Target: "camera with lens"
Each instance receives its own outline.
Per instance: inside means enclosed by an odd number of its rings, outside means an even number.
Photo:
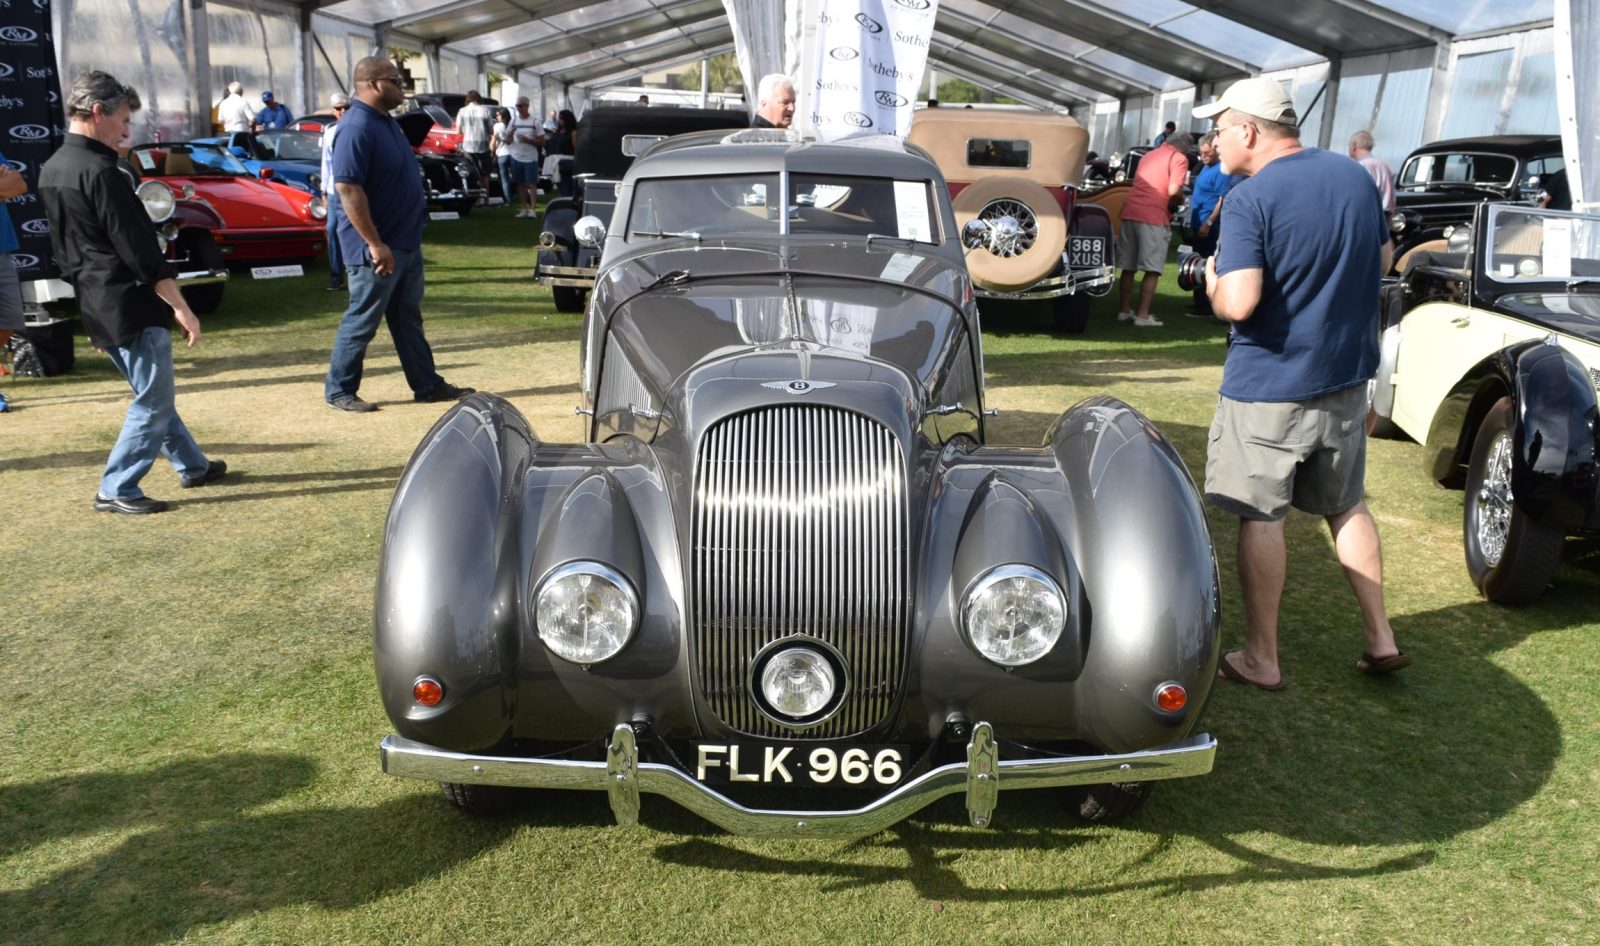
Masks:
[[[1205,288],[1206,280],[1207,256],[1196,253],[1179,253],[1177,268],[1177,281],[1181,290],[1188,292]]]

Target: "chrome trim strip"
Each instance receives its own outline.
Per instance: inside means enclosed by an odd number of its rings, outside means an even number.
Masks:
[[[969,791],[969,763],[957,762],[935,768],[858,809],[835,811],[806,811],[746,808],[676,768],[660,763],[637,764],[637,787],[639,792],[661,795],[730,832],[745,835],[794,835],[851,840],[887,829],[944,796]],[[613,776],[611,763],[487,756],[450,752],[392,735],[383,739],[380,752],[386,774],[435,781],[531,788],[609,791]],[[1121,754],[998,761],[993,781],[999,789],[1034,789],[1115,782],[1135,782],[1199,776],[1212,771],[1217,743],[1214,737],[1204,732],[1160,747]]]
[[[596,280],[597,268],[563,266],[552,266],[538,265],[533,276],[536,282],[547,287],[554,286],[571,287],[592,290]]]

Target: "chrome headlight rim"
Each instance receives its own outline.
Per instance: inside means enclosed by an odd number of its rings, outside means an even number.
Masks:
[[[1408,218],[1405,212],[1397,210],[1388,214],[1388,224],[1391,232],[1397,234],[1403,232],[1409,224]]]
[[[637,634],[642,618],[638,593],[632,582],[618,570],[604,563],[592,560],[575,560],[552,568],[536,584],[530,600],[530,610],[536,634],[549,652],[568,662],[584,666],[599,664],[612,659],[625,650]],[[557,637],[555,630],[540,620],[541,607],[547,593],[553,591],[559,582],[569,578],[582,576],[595,578],[610,584],[622,597],[625,605],[626,631],[616,637],[609,649],[602,653],[586,653],[573,649],[568,642]]]
[[[314,196],[309,199],[307,206],[308,212],[315,220],[325,220],[327,217],[327,210],[325,201],[322,197]]]
[[[153,223],[160,224],[172,218],[176,211],[177,196],[169,186],[163,182],[153,180],[144,182],[136,189],[136,193],[147,214]]]
[[[806,634],[792,634],[770,642],[761,648],[750,661],[747,685],[753,703],[767,719],[787,729],[798,732],[814,728],[827,722],[837,715],[846,703],[852,684],[847,662],[841,653],[830,643]],[[787,715],[769,704],[762,679],[775,660],[791,651],[806,651],[819,657],[830,667],[834,688],[831,696],[816,712],[799,717]]]
[[[1064,636],[1071,613],[1065,592],[1054,576],[1035,566],[1018,563],[1007,563],[988,569],[971,582],[961,598],[960,621],[963,637],[976,653],[985,660],[1002,668],[1013,669],[1034,664],[1048,657]],[[1019,657],[1006,657],[988,649],[974,632],[974,610],[1001,582],[1019,579],[1036,582],[1052,595],[1060,616],[1043,647]]]

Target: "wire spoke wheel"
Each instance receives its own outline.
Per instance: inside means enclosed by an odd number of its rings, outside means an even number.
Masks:
[[[1014,258],[1027,252],[1037,242],[1039,230],[1038,221],[1028,204],[1010,198],[989,202],[978,216],[991,226],[988,248],[993,255],[1003,258]],[[1009,219],[1011,225],[1007,226],[1002,222]]]
[[[1486,564],[1492,567],[1499,564],[1504,554],[1511,522],[1512,508],[1511,477],[1511,437],[1507,432],[1496,437],[1488,452],[1484,481],[1478,492],[1478,501],[1475,508],[1475,526],[1479,546]]]

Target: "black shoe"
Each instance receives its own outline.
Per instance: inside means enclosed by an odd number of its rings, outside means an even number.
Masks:
[[[343,291],[346,287],[345,279],[340,278],[330,279],[329,283],[326,287],[328,291]]]
[[[443,382],[425,394],[416,396],[415,401],[425,403],[433,403],[460,399],[476,392],[472,387],[458,387],[447,382]]]
[[[378,410],[378,406],[360,399],[357,395],[340,395],[328,400],[326,404],[335,409],[348,412],[364,413]]]
[[[160,513],[168,510],[168,503],[145,496],[128,499],[114,499],[97,495],[92,508],[97,511],[136,515]]]
[[[208,462],[207,468],[200,474],[190,476],[186,475],[180,477],[180,487],[186,489],[198,487],[222,478],[226,473],[228,468],[225,461],[214,460]]]

